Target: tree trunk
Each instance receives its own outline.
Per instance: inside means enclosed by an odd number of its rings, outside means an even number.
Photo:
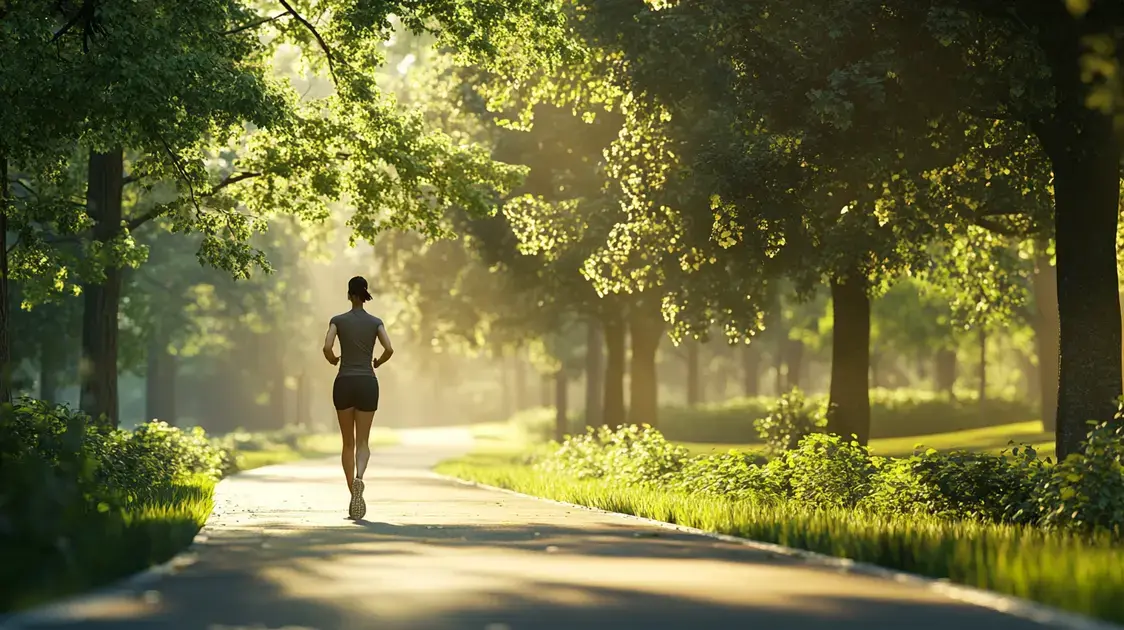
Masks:
[[[693,339],[688,339],[686,342],[686,366],[687,370],[686,381],[686,406],[693,407],[701,403],[700,388],[699,359],[699,343]]]
[[[527,393],[526,370],[526,365],[521,356],[522,350],[518,349],[514,354],[512,358],[514,372],[515,402],[516,411],[520,411],[529,407]]]
[[[978,389],[977,398],[982,414],[983,407],[986,402],[987,392],[987,333],[984,327],[980,326],[977,331],[979,356]]]
[[[761,356],[758,345],[755,345],[752,341],[743,346],[742,351],[743,379],[743,394],[748,397],[755,397],[760,394],[759,385],[760,380]]]
[[[585,426],[590,427],[596,427],[603,424],[603,397],[602,392],[605,382],[603,351],[603,341],[600,321],[592,319],[587,322],[586,358],[585,377]]]
[[[614,305],[606,309],[603,322],[606,352],[605,380],[603,390],[603,409],[602,420],[603,424],[614,427],[624,424],[626,420],[624,380],[626,357],[626,343],[627,331],[620,308]]]
[[[1047,431],[1056,431],[1059,367],[1059,337],[1057,272],[1044,252],[1046,247],[1041,243],[1035,261],[1035,270],[1032,277],[1036,308],[1035,334],[1038,368],[1038,386],[1040,399],[1043,429]]]
[[[629,421],[634,424],[647,424],[658,429],[658,381],[656,357],[660,340],[663,334],[663,323],[657,312],[653,312],[650,306],[644,305],[632,310],[629,320],[629,329],[631,341],[630,398]]]
[[[568,432],[568,376],[564,368],[557,371],[554,376],[555,420],[555,440],[561,443]]]
[[[297,400],[296,404],[297,418],[297,424],[307,426],[311,426],[312,422],[311,403],[311,393],[309,380],[306,372],[301,372],[297,381]]]
[[[862,277],[854,274],[842,281],[833,279],[831,284],[834,325],[832,351],[830,394],[831,411],[829,415],[828,431],[847,438],[853,435],[862,444],[867,444],[870,431],[869,377],[870,361],[870,299],[866,292],[866,283]]]
[[[1059,310],[1059,380],[1056,445],[1058,459],[1077,451],[1088,430],[1086,422],[1112,420],[1122,387],[1121,344],[1121,318],[1118,291],[1116,243],[1119,210],[1120,154],[1111,117],[1086,105],[1088,87],[1080,73],[1083,29],[1108,27],[1087,20],[1059,25],[1058,45],[1048,51],[1057,97],[1052,120],[1035,128],[1050,160],[1054,176],[1057,283]]]
[[[540,402],[542,407],[549,407],[553,405],[553,394],[552,390],[553,384],[553,378],[543,373],[540,377]]]
[[[102,416],[111,427],[119,424],[117,383],[118,379],[117,357],[118,316],[122,279],[121,269],[111,263],[106,265],[104,282],[83,285],[84,296],[80,408],[98,422]],[[123,150],[117,149],[107,153],[90,153],[89,164],[87,201],[88,213],[95,222],[93,236],[95,240],[105,243],[117,236],[122,226]]]
[[[168,338],[160,331],[155,331],[151,337],[147,353],[146,396],[146,421],[156,419],[161,420],[171,425],[176,425],[176,402],[175,398],[177,367],[177,358],[168,352]]]
[[[786,389],[791,390],[795,388],[803,386],[803,374],[805,347],[804,342],[797,340],[789,339],[786,344],[785,362],[786,366]]]
[[[7,239],[10,198],[8,178],[8,163],[6,155],[0,155],[0,236],[3,240],[3,247],[0,253],[0,404],[12,403],[12,372],[11,347],[9,333],[10,326],[9,295],[9,263]]]
[[[955,393],[954,389],[957,376],[957,354],[955,350],[943,349],[938,351],[935,358],[936,386],[938,391],[946,393],[955,400]]]

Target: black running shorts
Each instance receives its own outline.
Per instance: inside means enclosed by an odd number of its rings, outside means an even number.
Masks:
[[[357,376],[340,376],[335,379],[333,387],[333,402],[336,409],[341,410],[352,408],[366,412],[377,411],[379,399],[379,384],[377,378],[373,376]]]

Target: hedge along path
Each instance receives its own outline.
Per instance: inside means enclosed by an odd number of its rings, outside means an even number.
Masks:
[[[334,459],[262,468],[224,480],[216,493],[216,511],[191,551],[195,560],[131,592],[115,592],[11,627],[314,628],[318,630],[358,628],[464,629],[681,628],[769,627],[799,629],[900,628],[978,630],[1031,630],[1042,624],[953,599],[931,589],[814,564],[774,550],[662,528],[627,517],[454,482],[429,472],[438,461],[465,453],[472,445],[406,444],[377,452],[368,476],[368,522],[353,523],[345,519],[348,496]]]

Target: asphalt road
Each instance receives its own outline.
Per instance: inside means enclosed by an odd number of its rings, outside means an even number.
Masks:
[[[735,544],[643,525],[632,520],[447,482],[427,472],[435,462],[470,448],[463,436],[455,432],[376,451],[367,478],[368,511],[364,522],[347,521],[348,494],[335,460],[268,467],[232,477],[219,484],[215,512],[195,550],[195,560],[147,586],[62,607],[24,627],[140,630],[154,628],[205,630],[264,629],[496,630],[665,629],[781,629],[1040,630],[1045,626],[946,598],[928,589],[823,568]]]

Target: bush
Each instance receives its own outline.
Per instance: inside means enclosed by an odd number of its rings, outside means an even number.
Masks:
[[[1118,536],[1124,532],[1124,441],[1124,425],[1119,411],[1114,422],[1093,424],[1080,452],[1071,454],[1053,468],[1044,486],[1039,502],[1042,524],[1049,527],[1063,527],[1088,533],[1105,532]]]
[[[1036,520],[1037,506],[1046,470],[1046,463],[1038,458],[1033,448],[1016,446],[1011,451],[996,455],[964,451],[938,452],[932,449],[896,460],[876,460],[876,472],[872,493],[861,503],[864,508],[885,513],[921,513],[952,519],[971,519],[998,522],[1031,524]]]
[[[796,448],[769,463],[765,467],[774,469],[787,482],[788,496],[805,504],[820,507],[855,507],[871,490],[870,485],[875,469],[868,451],[856,441],[847,441],[835,435],[811,434],[800,440]]]
[[[1120,537],[1124,530],[1124,414],[1116,422],[1094,425],[1081,449],[1056,466],[1043,459],[1029,446],[1015,446],[997,455],[964,451],[940,452],[931,449],[903,458],[872,457],[863,445],[832,435],[813,433],[802,438],[796,447],[769,461],[737,452],[692,459],[686,449],[667,440],[660,432],[646,425],[590,430],[556,445],[536,463],[538,470],[579,479],[603,479],[625,486],[662,487],[683,492],[771,504],[788,501],[802,509],[857,509],[858,513],[879,514],[887,517],[922,516],[946,520],[1041,526],[1100,536]]]
[[[769,451],[774,455],[793,449],[806,436],[827,426],[826,403],[810,403],[799,388],[795,388],[788,393],[780,397],[765,416],[754,421],[754,425],[759,437],[766,445]]]
[[[188,541],[206,514],[199,514],[209,503],[209,489],[221,473],[222,454],[214,448],[200,428],[185,432],[160,422],[143,425],[134,431],[112,430],[92,424],[84,413],[25,397],[2,411],[0,430],[0,555],[5,560],[0,565],[0,609],[5,609],[32,592],[88,587],[88,577],[104,569],[112,577],[164,559],[151,557],[151,553],[174,553],[181,543]],[[143,530],[153,544],[141,547],[127,532]],[[187,516],[177,516],[180,505],[167,498],[179,496],[191,504]],[[135,551],[117,553],[110,540]]]
[[[871,411],[871,438],[906,437],[995,426],[1032,420],[1039,416],[1034,406],[1021,399],[987,399],[982,407],[976,400],[969,397],[953,399],[946,394],[917,390],[896,390],[872,389],[870,393]],[[776,397],[753,397],[736,399],[691,408],[669,407],[661,409],[658,426],[669,440],[681,441],[738,444],[756,442],[759,438],[756,422],[765,418],[778,403]],[[807,403],[813,407],[826,404],[826,395],[806,396]]]
[[[787,486],[787,481],[784,471],[763,467],[759,457],[734,451],[729,453],[690,460],[682,469],[678,486],[685,492],[769,503],[775,503],[784,498]]]
[[[606,427],[587,430],[585,434],[568,438],[538,465],[546,471],[559,472],[581,478],[595,478],[610,477],[629,485],[649,485],[674,482],[688,459],[689,453],[685,448],[668,442],[662,434],[649,426],[623,425],[614,431]]]

